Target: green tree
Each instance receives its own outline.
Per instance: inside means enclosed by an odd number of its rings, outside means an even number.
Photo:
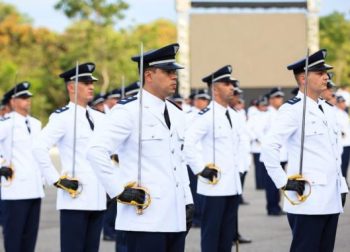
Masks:
[[[334,77],[335,83],[342,85],[350,85],[350,21],[346,19],[344,14],[337,12],[335,12],[327,16],[320,18],[320,44],[321,48],[325,48],[328,50],[328,54],[327,58],[330,64],[334,66],[334,71],[335,75]]]
[[[61,88],[57,80],[57,72],[60,72],[59,63],[56,59],[58,55],[62,52],[62,48],[59,42],[58,34],[42,28],[33,28],[29,19],[17,11],[13,6],[0,3],[0,12],[5,15],[1,16],[0,27],[0,56],[2,60],[0,67],[0,81],[1,85],[0,90],[1,95],[6,91],[17,83],[26,80],[32,83],[31,89],[35,96],[33,100],[33,114],[43,119],[47,118],[48,113],[52,112],[53,108],[62,103],[61,98],[64,91],[64,87]]]
[[[116,22],[124,17],[123,12],[125,10],[130,6],[122,0],[115,0],[111,1],[105,0],[61,0],[55,5],[55,9],[63,11],[68,18],[87,19],[93,21],[98,24],[103,25],[111,25],[116,23]]]

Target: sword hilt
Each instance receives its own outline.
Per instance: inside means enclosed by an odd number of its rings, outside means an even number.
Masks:
[[[131,205],[136,207],[136,212],[138,215],[142,215],[144,210],[149,207],[149,206],[151,203],[151,198],[149,190],[147,188],[137,185],[137,183],[135,182],[131,182],[127,184],[126,183],[125,188],[131,188],[143,191],[145,194],[145,200],[143,203],[139,203],[139,202],[133,200],[129,202],[127,201],[123,201],[118,198],[117,197],[117,201],[123,204]]]
[[[305,178],[300,174],[296,174],[288,177],[289,180],[293,180],[304,181],[309,187],[309,191],[305,194],[299,195],[297,192],[296,195],[297,199],[294,200],[289,197],[285,190],[282,189],[284,195],[287,200],[293,205],[297,205],[301,204],[306,201],[311,194],[311,183]]]
[[[11,168],[12,174],[12,175],[6,179],[5,178],[6,182],[7,183],[2,183],[0,179],[0,186],[3,187],[8,187],[12,185],[13,180],[15,176],[15,171],[13,167],[13,166],[12,162],[9,166],[7,166],[10,170]],[[6,162],[4,159],[2,162],[2,164]]]
[[[217,171],[217,176],[215,176],[214,175],[213,180],[211,180],[204,178],[203,177],[199,175],[200,180],[204,183],[208,184],[215,185],[220,181],[221,177],[221,169],[214,163],[209,163],[204,167],[210,169]]]

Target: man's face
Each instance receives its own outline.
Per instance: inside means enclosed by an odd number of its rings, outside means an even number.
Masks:
[[[336,105],[339,109],[344,110],[346,109],[346,105],[345,101],[341,101],[343,102],[337,102]]]
[[[335,97],[331,88],[327,88],[326,90],[322,91],[321,96],[321,97],[327,101],[329,101],[333,99],[334,97],[335,99]]]
[[[201,110],[207,107],[209,103],[209,100],[201,98],[196,98],[198,99],[194,99],[194,105],[197,109]]]
[[[13,110],[18,112],[22,114],[27,114],[30,112],[31,104],[31,98],[29,97],[24,98],[18,97],[19,98],[15,98],[11,99],[10,103]]]
[[[101,112],[104,112],[104,103],[102,102],[99,103],[94,106],[94,110],[95,109]]]
[[[79,81],[77,87],[77,97],[78,103],[82,103],[86,104],[93,99],[94,95],[94,84],[92,81],[88,81],[82,82]],[[74,98],[75,90],[75,84],[72,80],[72,82],[70,82],[68,88],[71,95],[73,95],[73,98]],[[73,99],[70,100],[74,101],[75,100]]]
[[[146,79],[145,85],[153,91],[153,93],[162,98],[165,98],[174,94],[176,90],[177,82],[177,70],[165,70],[157,68],[153,68],[155,69],[150,69],[145,71],[145,81]]]
[[[240,94],[235,92],[234,93],[230,102],[230,105],[234,107],[235,106],[239,103],[240,99]]]
[[[329,78],[326,71],[322,71],[314,72],[313,71],[308,73],[308,87],[307,87],[309,91],[314,93],[321,94],[321,92],[327,89],[327,82]],[[303,82],[305,85],[305,73],[304,76],[304,82]]]
[[[282,97],[284,96],[278,96],[270,98],[269,103],[271,106],[278,109],[283,103],[284,98]]]
[[[266,112],[268,108],[268,106],[266,105],[258,105],[257,107],[259,111]]]
[[[108,98],[105,100],[105,104],[109,107],[108,108],[112,109],[111,108],[118,103],[118,98]]]
[[[230,103],[230,102],[233,98],[234,95],[233,94],[234,89],[233,85],[229,82],[218,82],[214,84],[213,83],[214,87],[215,97],[220,99],[221,100],[227,102],[225,103]]]

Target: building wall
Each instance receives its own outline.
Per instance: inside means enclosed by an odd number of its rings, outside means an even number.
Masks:
[[[306,30],[307,20],[305,15],[301,13],[282,13],[271,14],[256,13],[252,14],[190,14],[190,79],[192,89],[205,86],[201,81],[202,77],[214,71],[220,67],[230,63],[233,67],[233,76],[240,80],[241,88],[258,89],[268,88],[273,86],[290,87],[295,87],[295,82],[292,73],[286,70],[287,65],[305,56],[306,52]]]

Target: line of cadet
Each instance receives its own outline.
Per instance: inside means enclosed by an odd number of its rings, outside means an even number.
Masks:
[[[306,58],[288,66],[288,70],[292,70],[298,85],[294,98],[283,104],[284,94],[280,88],[275,88],[259,99],[245,112],[238,80],[232,76],[232,67],[227,65],[202,78],[209,90],[196,90],[187,103],[175,93],[177,88],[177,71],[184,68],[174,60],[180,45],[172,44],[131,58],[142,70],[143,89],[137,81],[123,90],[115,89],[105,95],[98,94],[94,98],[95,63],[86,63],[74,68],[60,74],[68,93],[70,103],[51,114],[47,125],[41,130],[41,123],[30,115],[31,96],[30,82],[21,82],[5,94],[2,103],[3,117],[0,122],[1,186],[1,216],[3,220],[4,248],[8,252],[34,251],[39,225],[41,200],[44,196],[43,185],[57,186],[57,208],[60,214],[60,251],[98,251],[103,226],[105,240],[116,240],[116,251],[185,251],[185,237],[192,225],[201,228],[201,251],[231,251],[233,245],[252,242],[238,233],[238,204],[248,204],[242,196],[242,189],[253,155],[256,189],[266,189],[267,215],[274,216],[287,215],[293,238],[290,251],[333,251],[339,213],[343,211],[347,190],[346,178],[350,149],[350,126],[345,97],[333,95],[331,76],[326,72],[333,68],[325,63],[326,50],[321,50],[308,57],[309,74],[305,76]],[[303,174],[308,182],[289,178],[299,170],[304,88],[306,78],[308,85],[305,132]],[[283,211],[280,205],[280,188],[293,197],[304,193],[310,185],[312,192],[308,200],[296,206],[285,200]],[[50,158],[49,151],[54,145],[58,148],[62,169],[57,171]]]

